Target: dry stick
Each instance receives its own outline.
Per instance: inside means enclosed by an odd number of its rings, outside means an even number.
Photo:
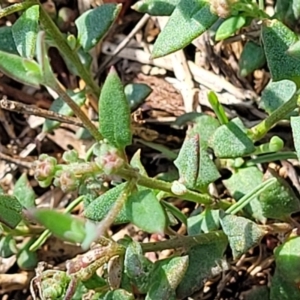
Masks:
[[[99,69],[96,74],[96,77],[98,77],[104,70],[109,64],[113,59],[116,56],[127,46],[130,41],[134,36],[146,23],[149,20],[150,16],[151,15],[145,14],[133,29],[127,36],[118,46],[111,55],[112,56],[107,57],[104,62],[100,65]]]
[[[75,125],[80,127],[84,127],[83,123],[78,119],[77,118],[65,116],[52,111],[50,111],[21,103],[3,98],[0,102],[0,108],[14,112],[26,114],[33,115],[60,122]]]

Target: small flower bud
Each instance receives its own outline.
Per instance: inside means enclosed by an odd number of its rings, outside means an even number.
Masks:
[[[75,149],[64,152],[62,157],[65,162],[69,163],[73,163],[78,162],[79,158],[78,153]]]
[[[51,179],[54,177],[56,171],[56,167],[57,163],[56,159],[45,154],[41,154],[43,155],[40,155],[39,159],[33,163],[34,172],[34,176],[37,181],[43,181]]]
[[[212,0],[211,3],[211,8],[210,6],[212,13],[213,13],[224,19],[230,16],[232,11],[232,7],[234,3],[238,1],[239,0]]]
[[[58,173],[60,174],[56,174],[57,176],[54,181],[54,185],[59,187],[61,188],[63,192],[67,192],[75,190],[79,186],[80,182],[79,181],[75,176],[74,174],[69,171],[62,171]]]

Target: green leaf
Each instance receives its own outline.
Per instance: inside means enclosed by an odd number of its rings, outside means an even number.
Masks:
[[[208,100],[212,107],[218,119],[221,124],[226,124],[228,123],[228,119],[226,115],[225,111],[218,98],[216,94],[212,91],[209,91],[207,95]]]
[[[18,54],[18,51],[15,44],[12,33],[12,27],[10,26],[4,26],[0,27],[0,35],[1,39],[0,48],[1,51],[7,52],[11,54]]]
[[[259,107],[265,110],[269,115],[272,113],[282,105],[293,97],[297,90],[297,86],[296,85],[293,81],[287,80],[283,80],[275,82],[271,81],[270,81],[263,91],[262,94],[259,104]]]
[[[222,272],[224,272],[220,266],[220,262],[222,261],[224,253],[227,247],[228,243],[226,238],[222,239],[221,238],[217,241],[207,244],[194,246],[188,251],[189,261],[189,265],[184,277],[177,289],[177,293],[176,294],[177,298],[182,299],[186,298],[202,288],[204,284],[205,280]]]
[[[105,36],[116,19],[121,9],[122,5],[112,4],[103,4],[95,8],[87,11],[83,13],[80,17],[76,19],[75,23],[78,31],[78,41],[85,51],[89,51],[91,49]]]
[[[123,191],[126,183],[122,183],[106,192],[94,200],[85,208],[84,212],[84,216],[89,219],[96,221],[101,221],[107,214],[113,205],[116,200],[120,195]],[[124,207],[120,212],[116,219],[115,218],[114,224],[119,224],[126,223],[130,222],[126,214],[126,210]]]
[[[285,243],[276,248],[274,253],[275,255],[276,268],[276,272],[283,278],[288,282],[292,283],[299,286],[300,280],[300,255],[299,251],[300,247],[300,238],[299,236],[293,237],[284,242]]]
[[[138,169],[141,175],[148,176],[147,172],[144,167],[141,161],[141,151],[142,150],[138,149],[133,156],[130,161],[130,165],[134,168]]]
[[[299,287],[296,285],[288,281],[287,282],[284,276],[283,278],[275,268],[275,273],[271,280],[270,293],[270,300],[285,300],[300,299],[300,294]]]
[[[274,178],[277,180],[272,185],[260,194],[259,199],[262,205],[263,215],[267,218],[277,219],[285,221],[289,218],[291,214],[300,211],[300,203],[298,198],[287,182],[274,171],[270,169],[265,175],[265,179]]]
[[[17,181],[14,187],[13,193],[15,197],[16,197],[23,207],[27,208],[27,209],[35,206],[35,193],[31,186],[26,174],[24,173]]]
[[[251,192],[259,185],[263,182],[263,174],[257,167],[253,166],[252,167],[242,168],[238,169],[235,173],[233,173],[229,179],[223,181],[223,183],[233,198],[238,201],[244,196]],[[244,207],[244,210],[255,219],[260,221],[261,223],[265,223],[266,219],[263,214],[262,206],[258,198],[254,198],[249,204]]]
[[[59,97],[54,100],[54,101],[51,105],[49,110],[57,113],[61,115],[69,116],[73,116],[75,114],[74,113],[70,107],[65,103],[66,102]],[[81,106],[85,103],[86,97],[85,93],[86,92],[82,91],[75,93],[71,90],[67,90],[67,93],[77,105]],[[46,119],[44,123],[42,128],[43,132],[49,132],[55,129],[55,128],[59,127],[60,123],[60,122],[47,119]]]
[[[163,209],[161,205],[157,199],[153,191],[149,189],[143,189],[131,195],[128,199],[126,203],[126,210],[127,216],[130,221],[141,229],[147,232],[152,233],[163,233],[165,229],[166,223],[166,216]]]
[[[39,66],[35,61],[12,54],[0,51],[0,71],[9,77],[24,84],[32,86],[38,88],[40,83],[42,83],[42,75]]]
[[[252,141],[242,130],[236,123],[230,121],[229,123],[221,125],[215,132],[212,139],[212,145],[214,152],[217,157],[224,158],[233,158],[248,155],[255,151],[254,145]]]
[[[300,57],[300,41],[298,41],[296,42],[289,47],[286,53],[292,57],[298,59],[299,61]]]
[[[240,57],[239,62],[240,75],[244,77],[250,74],[257,69],[263,67],[266,62],[266,60],[264,50],[260,45],[251,41],[248,41],[245,45],[242,52]]]
[[[99,130],[103,137],[108,140],[108,142],[117,147],[123,149],[127,146],[131,144],[132,137],[131,128],[131,121],[129,105],[124,92],[122,84],[115,70],[112,68],[106,79],[102,88],[99,103]]]
[[[298,86],[300,82],[300,61],[290,56],[286,53],[289,47],[297,41],[297,37],[295,33],[289,29],[278,20],[265,20],[263,24],[262,31],[262,37],[267,61],[272,77],[273,81],[277,81],[285,79],[292,80],[296,82]]]
[[[266,232],[261,229],[257,224],[243,217],[240,217],[229,214],[227,215],[225,214],[220,216],[221,225],[225,234],[227,235],[231,249],[232,249],[233,257],[235,259],[239,257],[253,247],[256,246],[261,239],[266,233]]]
[[[218,18],[217,16],[211,13],[209,3],[204,0],[181,0],[177,5],[165,27],[159,35],[154,45],[152,54],[152,58],[157,58],[172,53],[185,47],[190,44],[193,40],[204,32],[213,25],[213,24]]]
[[[161,204],[164,206],[166,211],[170,213],[184,224],[186,225],[187,223],[187,218],[182,211],[177,208],[177,207],[170,203],[166,201],[162,200],[161,199]]]
[[[39,12],[39,5],[33,5],[23,12],[21,16],[15,22],[12,27],[12,32],[15,43],[19,54],[23,57],[29,58],[33,58],[35,54],[35,50],[38,30]]]
[[[219,210],[213,210],[209,208],[206,208],[202,213],[188,218],[188,235],[195,235],[199,234],[203,232],[205,233],[219,229],[220,225]]]
[[[129,277],[131,282],[138,288],[140,292],[144,293],[148,290],[150,282],[150,275],[154,267],[153,263],[143,255],[143,252],[140,244],[136,241],[132,241],[127,245],[124,260],[124,273]]]
[[[176,299],[175,291],[177,287],[182,280],[188,267],[189,256],[183,256],[181,257],[173,257],[162,260],[157,261],[155,264],[155,269],[152,275],[151,285],[145,299],[146,300],[169,299]]]
[[[0,222],[4,223],[6,225],[11,228],[14,228],[19,224],[22,219],[22,206],[15,196],[5,195],[1,194],[0,197]]]
[[[152,89],[147,85],[145,84],[136,83],[132,84],[129,84],[125,86],[124,91],[130,107],[131,112],[132,111],[138,108],[151,93]]]
[[[225,39],[231,36],[232,35],[238,30],[244,26],[246,22],[246,18],[243,16],[232,16],[225,20],[224,21],[220,26],[217,31],[215,36],[215,40],[218,41]]]
[[[63,214],[54,210],[48,209],[31,209],[27,211],[33,218],[48,229],[55,235],[63,240],[67,240],[71,242],[80,243],[84,241],[86,233],[85,230],[85,223],[83,219],[76,218],[72,216],[67,214]]]
[[[291,117],[291,123],[293,138],[295,148],[297,153],[298,159],[300,162],[300,116],[296,117]]]
[[[5,258],[7,258],[11,256],[17,252],[18,250],[16,246],[16,243],[12,235],[8,234],[10,235],[2,235],[2,237],[0,239],[0,257]]]
[[[141,13],[146,13],[152,16],[170,16],[178,3],[179,3],[180,0],[140,0],[135,3],[131,8]]]
[[[35,239],[33,238],[31,238],[20,250],[17,255],[17,263],[19,267],[23,270],[32,270],[37,266],[38,260],[37,253],[29,250],[30,246],[34,243]]]
[[[115,289],[117,290],[110,291],[106,294],[104,298],[98,298],[98,300],[135,300],[134,296],[130,293],[127,291],[123,289]]]

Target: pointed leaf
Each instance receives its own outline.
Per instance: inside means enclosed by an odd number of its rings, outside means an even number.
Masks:
[[[239,62],[240,75],[244,77],[250,74],[254,71],[262,67],[263,67],[266,62],[266,60],[264,50],[261,46],[251,41],[248,41],[245,45],[242,52],[240,57]]]
[[[113,68],[108,75],[102,88],[99,103],[99,130],[103,137],[108,140],[108,142],[117,147],[123,149],[127,146],[131,144],[132,137],[131,128],[131,121],[129,105],[124,92],[122,84],[115,70]]]
[[[263,179],[263,174],[257,167],[253,166],[253,167],[242,168],[238,169],[235,173],[233,173],[229,179],[223,181],[223,183],[229,192],[232,197],[237,201],[249,193],[262,183]],[[244,210],[249,214],[255,219],[260,221],[261,223],[265,223],[266,219],[263,214],[262,206],[258,198],[254,198],[249,204],[244,207]]]
[[[124,272],[130,279],[133,284],[137,287],[140,292],[145,293],[148,289],[150,281],[150,275],[155,265],[148,259],[144,255],[141,246],[138,242],[132,241],[127,245],[124,260]]]
[[[25,173],[17,180],[17,181],[14,187],[13,193],[16,198],[17,196],[17,198],[22,205],[22,206],[26,208],[30,208],[35,206],[35,197],[36,199],[35,193],[32,188]]]
[[[199,290],[203,287],[205,280],[220,273],[224,271],[220,266],[220,262],[221,262],[228,243],[226,238],[220,238],[218,241],[212,242],[208,244],[198,245],[191,248],[188,252],[189,259],[189,263],[188,268],[183,279],[179,285],[177,289],[176,297],[180,299],[184,299],[191,295],[195,292]]]
[[[131,8],[141,13],[146,13],[152,16],[170,16],[178,3],[179,3],[180,0],[140,0],[135,3]]]
[[[143,230],[150,233],[163,233],[166,225],[166,216],[163,209],[161,205],[157,199],[153,191],[149,189],[145,190],[141,190],[135,193],[130,196],[126,203],[126,208],[127,216],[131,222]]]
[[[78,41],[85,51],[88,51],[94,47],[108,32],[110,28],[116,19],[121,9],[121,5],[113,4],[103,4],[95,8],[87,11],[83,13],[80,17],[76,19],[75,23],[78,31]]]
[[[107,214],[110,209],[113,205],[116,200],[120,195],[123,191],[126,183],[122,183],[106,192],[94,200],[85,208],[84,215],[87,218],[96,221],[101,221]],[[129,222],[129,219],[127,217],[125,208],[123,208],[117,217],[114,222],[114,224],[120,224]]]
[[[0,194],[0,222],[4,223],[6,225],[11,228],[15,228],[20,222],[22,219],[22,206],[16,197],[7,195]]]
[[[233,16],[223,21],[223,22],[219,27],[217,30],[215,38],[216,41],[219,41],[227,38],[234,34],[235,32],[244,26],[246,22],[246,18],[243,16]]]
[[[39,84],[42,83],[42,75],[39,66],[35,61],[12,54],[0,51],[0,71],[9,77],[24,84],[29,85],[36,87],[39,87]],[[35,70],[34,72],[31,70]]]
[[[72,216],[67,214],[63,214],[54,210],[48,209],[30,209],[28,211],[29,215],[52,232],[52,233],[58,237],[71,242],[81,243],[85,238],[86,233],[85,230],[85,223],[83,219],[76,218]]]
[[[21,16],[17,20],[12,27],[12,32],[15,43],[20,56],[28,58],[33,58],[35,54],[36,41],[37,37],[38,30],[39,12],[39,5],[33,5],[23,12]]]
[[[51,104],[51,105],[49,110],[65,116],[72,116],[75,114],[74,113],[70,107],[59,97]],[[86,97],[85,92],[81,91],[77,93],[75,93],[71,90],[67,90],[68,94],[77,105],[81,106],[85,103]],[[59,127],[60,123],[60,122],[52,120],[46,119],[43,125],[43,132],[49,132],[53,130],[58,127]]]
[[[182,280],[188,267],[189,256],[183,256],[181,257],[173,257],[166,259],[157,261],[155,264],[155,269],[152,276],[152,283],[146,296],[145,300],[168,299],[176,299],[175,291],[177,287]]]
[[[124,91],[125,94],[129,104],[131,111],[132,111],[138,108],[151,93],[152,89],[147,85],[145,84],[135,83],[133,84],[129,84],[125,86]]]
[[[298,159],[300,162],[300,118],[299,116],[297,117],[291,117],[291,123],[293,138],[295,148],[297,153]]]
[[[152,58],[157,58],[172,53],[185,47],[192,42],[195,38],[199,36],[214,24],[218,17],[211,12],[209,3],[204,0],[181,0],[177,5],[165,27],[159,35],[154,45],[154,48],[152,54]]]
[[[260,194],[259,199],[261,203],[264,216],[267,218],[282,220],[284,221],[288,219],[292,213],[298,212],[300,209],[300,203],[298,198],[287,182],[282,178],[274,171],[270,169],[266,174],[264,179],[275,178],[276,180],[272,185]]]
[[[266,233],[255,223],[245,218],[232,215],[221,215],[221,223],[224,233],[227,235],[231,249],[232,249],[233,257],[235,259],[239,257],[253,247],[256,246],[261,239]]]
[[[282,105],[293,97],[297,90],[297,86],[296,85],[293,81],[287,80],[282,80],[280,81],[274,82],[270,81],[263,91],[262,94],[259,104],[259,107],[265,110],[269,115],[272,113]]]
[[[141,161],[141,151],[139,148],[135,153],[131,159],[130,164],[132,167],[138,169],[141,175],[148,176],[147,172],[144,167]]]
[[[277,81],[285,79],[292,80],[299,84],[300,78],[300,61],[290,56],[286,52],[289,47],[297,41],[297,35],[287,27],[277,20],[265,20],[263,24],[262,32],[262,36],[266,57],[273,81]]]
[[[222,158],[233,158],[250,154],[256,150],[253,143],[238,125],[237,125],[232,121],[228,123],[220,126],[215,132],[212,139],[212,146],[214,150],[216,156]]]

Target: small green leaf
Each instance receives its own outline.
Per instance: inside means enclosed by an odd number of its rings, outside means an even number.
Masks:
[[[126,183],[122,183],[106,192],[94,200],[85,208],[84,215],[87,218],[96,221],[100,221],[105,217],[112,206],[116,200],[120,195],[123,191]],[[129,222],[129,219],[127,217],[125,208],[123,208],[117,217],[114,222],[114,224],[120,224]]]
[[[184,224],[186,225],[187,223],[187,218],[182,211],[172,204],[166,201],[162,200],[161,199],[161,204],[165,207],[166,211],[170,213]]]
[[[276,248],[274,253],[275,255],[276,268],[276,272],[283,278],[288,282],[292,283],[298,286],[300,282],[300,255],[299,251],[300,247],[300,238],[299,236],[293,237],[284,242],[285,243]]]
[[[0,49],[2,51],[7,52],[11,54],[18,54],[18,51],[15,44],[12,33],[12,27],[10,26],[4,26],[0,27],[0,34],[1,38]]]
[[[146,13],[152,16],[170,16],[178,3],[179,3],[180,0],[140,0],[135,3],[131,8],[141,13]]]
[[[145,293],[148,289],[149,284],[151,283],[150,279],[150,275],[153,269],[154,265],[151,261],[144,256],[141,246],[138,242],[132,241],[127,245],[124,260],[124,273],[129,277],[131,282],[138,288],[140,292]]]
[[[23,207],[27,208],[27,209],[35,206],[35,193],[32,188],[25,173],[17,180],[17,181],[14,187],[13,193],[16,198],[17,196],[17,198]]]
[[[209,208],[206,208],[202,213],[188,218],[188,234],[191,235],[195,235],[199,234],[203,232],[205,233],[219,229],[220,225],[219,216],[219,210],[213,210]]]
[[[289,47],[297,41],[297,35],[287,27],[277,20],[265,20],[263,24],[262,31],[262,37],[267,61],[273,80],[276,81],[286,79],[295,81],[298,85],[300,81],[300,61],[290,56],[286,53]]]
[[[148,85],[144,84],[135,83],[133,84],[129,84],[125,86],[124,91],[125,94],[129,104],[131,111],[132,111],[138,108],[150,94],[151,94],[152,90]]]
[[[298,286],[297,285],[286,280],[286,278],[281,276],[279,272],[275,269],[275,273],[272,278],[271,280],[270,293],[270,300],[294,300],[300,299],[300,291]],[[297,259],[299,259],[298,256]]]
[[[150,284],[149,290],[144,300],[170,299],[176,299],[175,291],[177,287],[182,280],[188,267],[188,263],[189,259],[188,256],[183,256],[181,257],[173,257],[162,260],[157,261],[155,264],[155,269],[152,275],[151,286]]]
[[[225,234],[227,235],[231,249],[232,249],[233,257],[235,259],[239,257],[253,247],[257,245],[260,240],[265,234],[266,232],[261,229],[257,224],[245,218],[232,215],[227,215],[225,214],[220,216],[221,225]]]
[[[272,113],[282,105],[293,97],[297,90],[297,86],[296,85],[293,81],[287,80],[282,80],[280,81],[274,82],[270,81],[263,91],[262,94],[259,104],[259,107],[265,110],[269,115]]]
[[[28,58],[33,58],[35,54],[36,41],[37,37],[38,30],[39,12],[39,5],[33,5],[23,12],[21,16],[15,22],[12,27],[12,32],[15,43],[18,51],[21,56]]]
[[[263,182],[263,174],[257,167],[253,166],[253,167],[242,168],[238,169],[235,173],[233,173],[229,179],[223,181],[223,183],[233,198],[238,201],[244,196],[251,192],[259,185]],[[249,204],[245,206],[244,210],[251,216],[255,219],[260,221],[261,223],[265,223],[266,219],[263,214],[262,206],[258,198],[254,198]]]
[[[39,87],[39,84],[42,83],[42,75],[39,66],[35,61],[12,54],[0,51],[0,71],[9,77],[24,84],[29,85],[35,87]],[[33,69],[36,72],[32,72]]]
[[[49,110],[65,116],[70,116],[74,115],[74,113],[70,107],[59,97],[51,104],[51,105]],[[82,106],[85,102],[86,98],[85,93],[86,92],[82,91],[75,93],[71,90],[67,90],[67,93],[77,105]],[[59,127],[60,123],[57,121],[46,119],[44,123],[42,128],[43,132],[49,132],[55,129],[55,128]]]
[[[291,123],[293,138],[295,148],[297,153],[298,159],[300,162],[300,118],[299,116],[297,117],[291,117]]]
[[[110,291],[106,294],[104,298],[96,298],[99,300],[135,300],[135,298],[132,294],[127,291],[123,289],[115,289],[117,290]]]
[[[216,94],[212,91],[209,91],[207,95],[208,100],[212,107],[218,119],[221,124],[226,124],[228,123],[228,119],[226,115],[225,111],[218,98]]]
[[[221,24],[216,33],[215,40],[218,41],[223,40],[231,36],[232,35],[238,30],[244,26],[246,22],[246,18],[243,16],[232,16],[227,19]]]
[[[85,51],[89,51],[91,49],[105,36],[116,19],[120,11],[122,6],[118,4],[103,4],[95,8],[87,11],[83,13],[80,17],[76,19],[75,23],[78,31],[78,41]]]
[[[299,61],[300,57],[300,41],[298,41],[296,42],[289,47],[286,53],[292,57],[298,59]]]
[[[67,240],[71,242],[80,243],[84,241],[86,233],[85,230],[85,223],[83,219],[76,218],[72,216],[67,214],[63,214],[54,210],[48,209],[31,209],[27,211],[33,218],[48,229],[55,235],[64,240]]]
[[[177,5],[165,27],[159,35],[154,45],[152,54],[152,58],[158,58],[174,52],[185,47],[209,28],[211,27],[218,17],[211,12],[209,3],[204,0],[181,0]]]
[[[192,188],[195,186],[198,175],[199,166],[200,160],[200,156],[199,135],[198,134],[191,136],[187,136],[181,148],[177,158],[174,162],[175,166],[178,168],[180,177],[180,182],[184,184],[187,188]]]
[[[261,46],[251,41],[248,41],[245,45],[242,52],[240,57],[239,62],[240,75],[244,77],[250,74],[257,69],[263,67],[266,61],[264,50]]]
[[[254,145],[252,141],[242,130],[237,124],[232,121],[228,123],[220,126],[215,132],[212,139],[212,145],[214,152],[217,157],[224,158],[236,158],[236,157],[248,155],[255,151]]]
[[[16,243],[12,235],[8,234],[10,235],[2,235],[2,237],[0,239],[0,257],[5,258],[7,258],[11,256],[17,252],[18,250],[16,246]]]
[[[141,175],[148,176],[147,172],[142,164],[141,159],[141,151],[142,150],[138,149],[133,156],[130,161],[130,165],[134,168],[138,169]]]
[[[189,263],[188,268],[183,279],[179,285],[177,289],[176,297],[180,299],[184,299],[191,295],[195,292],[199,290],[203,287],[205,280],[220,273],[224,271],[220,265],[223,258],[224,252],[226,250],[228,243],[225,237],[213,242],[208,244],[198,245],[191,248],[188,252],[189,259]]]
[[[153,191],[149,189],[143,189],[131,195],[128,199],[126,203],[126,208],[127,216],[131,222],[143,230],[150,233],[160,233],[164,232],[166,224],[166,216],[163,209],[161,205],[157,199]]]
[[[37,266],[38,260],[37,253],[29,250],[30,246],[34,243],[35,239],[33,238],[31,238],[20,250],[17,255],[17,263],[19,267],[23,270],[32,270]]]
[[[131,128],[131,121],[129,105],[124,92],[122,84],[115,70],[112,68],[106,79],[102,88],[99,103],[99,130],[103,137],[108,140],[108,142],[117,147],[123,149],[127,146],[131,144],[132,137]]]
[[[263,215],[267,218],[277,219],[285,221],[289,218],[291,214],[300,211],[300,203],[298,198],[287,182],[274,171],[270,169],[265,175],[265,179],[274,178],[277,180],[272,185],[260,194],[259,199],[262,205]]]
[[[15,228],[20,222],[22,219],[22,206],[15,196],[5,195],[1,194],[0,197],[0,221],[6,225],[11,228]]]

